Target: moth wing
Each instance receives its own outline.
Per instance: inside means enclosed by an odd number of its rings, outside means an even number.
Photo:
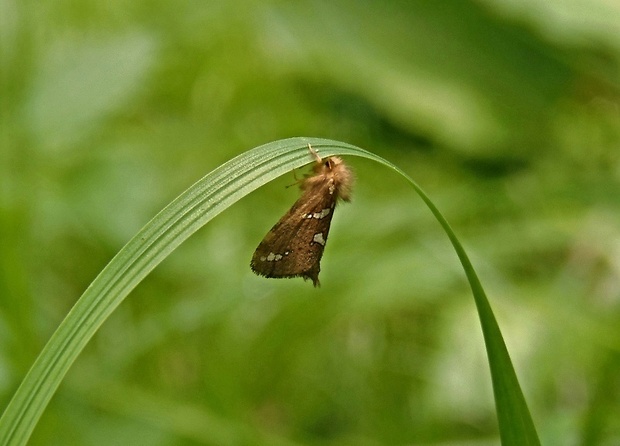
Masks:
[[[292,207],[274,226],[267,234],[256,249],[251,262],[251,267],[254,272],[265,277],[276,278],[295,277],[299,276],[312,279],[314,284],[318,285],[318,275],[320,271],[320,262],[328,235],[336,200],[333,195],[313,192],[303,194]]]

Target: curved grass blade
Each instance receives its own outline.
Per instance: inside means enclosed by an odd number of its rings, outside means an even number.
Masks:
[[[24,379],[0,420],[0,445],[19,446],[25,445],[41,415],[68,370],[79,354],[106,319],[140,281],[179,245],[214,217],[249,193],[277,177],[312,161],[307,149],[308,142],[324,156],[349,155],[364,157],[381,163],[404,176],[429,207],[448,235],[463,265],[474,295],[482,326],[490,365],[501,436],[503,445],[539,445],[537,435],[498,326],[480,283],[466,254],[447,222],[417,184],[397,167],[370,152],[342,142],[316,138],[290,138],[269,143],[244,153],[222,165],[201,179],[160,212],[133,238],[124,246],[86,290],[52,336]]]

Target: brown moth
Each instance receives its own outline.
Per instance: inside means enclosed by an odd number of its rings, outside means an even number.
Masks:
[[[320,285],[318,276],[320,271],[320,262],[326,243],[335,207],[338,200],[350,201],[353,174],[340,158],[333,156],[323,160],[309,144],[308,148],[316,161],[313,167],[313,173],[302,180],[300,186],[302,194],[287,213],[280,219],[266,235],[255,251],[250,264],[252,271],[259,275],[270,278],[282,278],[301,277],[312,280],[315,287]]]

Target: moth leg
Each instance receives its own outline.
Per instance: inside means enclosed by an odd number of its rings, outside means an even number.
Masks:
[[[310,143],[308,143],[308,149],[313,157],[315,158],[316,162],[321,163],[323,159],[319,156],[317,151],[312,148]],[[295,182],[286,186],[286,188],[288,188],[299,184],[306,178],[297,178],[296,171],[296,169],[293,169],[293,174]]]

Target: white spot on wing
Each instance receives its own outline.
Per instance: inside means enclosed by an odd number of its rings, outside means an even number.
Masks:
[[[323,233],[316,233],[313,237],[313,241],[324,246],[326,242],[324,238]]]
[[[291,252],[287,251],[283,254],[277,254],[273,252],[270,252],[266,257],[261,255],[260,260],[263,261],[269,261],[267,262],[277,261],[281,260],[284,256],[285,255],[287,255]]]
[[[316,212],[312,214],[307,214],[307,218],[321,219],[328,215],[331,211],[331,209],[329,208],[324,208],[326,209],[322,209],[320,212]]]

